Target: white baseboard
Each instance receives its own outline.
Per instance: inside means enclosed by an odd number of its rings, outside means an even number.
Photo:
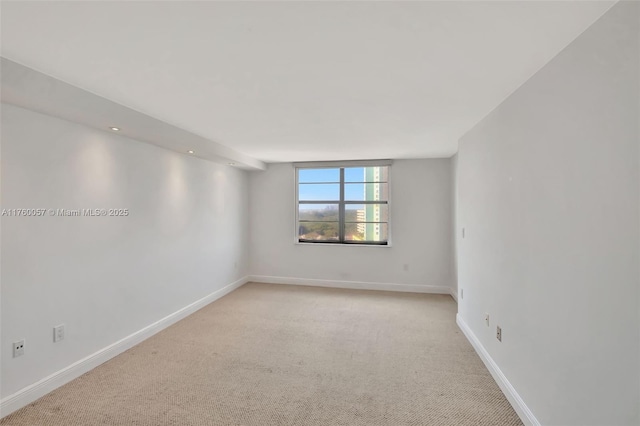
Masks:
[[[535,417],[495,362],[491,357],[475,335],[461,317],[459,313],[456,315],[456,322],[474,348],[500,388],[524,424],[528,426],[540,426],[540,422]]]
[[[451,294],[450,287],[446,286],[382,283],[353,281],[342,281],[284,277],[267,276],[257,275],[250,275],[249,281],[261,283],[280,284],[325,287],[350,289],[373,290],[403,292],[446,294]]]
[[[457,293],[457,289],[450,288],[450,294],[452,297],[456,302],[457,304],[458,300]]]
[[[35,383],[24,388],[0,401],[0,418],[6,416],[76,378],[134,346],[191,314],[243,285],[249,281],[248,277],[243,278],[220,289],[128,336],[66,367]]]

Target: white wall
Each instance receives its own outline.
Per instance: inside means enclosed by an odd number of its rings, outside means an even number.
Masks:
[[[344,246],[305,244],[295,244],[295,180],[294,169],[291,164],[270,164],[266,172],[251,172],[251,274],[259,276],[346,282],[381,283],[444,287],[447,293],[451,282],[450,264],[451,260],[451,179],[449,158],[432,160],[396,160],[391,167],[391,222],[392,247]]]
[[[248,274],[248,178],[246,172],[223,166],[8,105],[2,104],[2,208],[129,208],[129,217],[2,217],[1,327],[1,394],[3,398],[137,331]],[[52,327],[62,322],[66,325],[66,340],[53,344]],[[11,343],[26,338],[26,355],[13,359]]]
[[[639,270],[639,96],[638,37],[639,3],[620,2],[461,139],[458,168],[459,226],[467,228],[464,240],[458,231],[459,287],[464,289],[464,298],[459,300],[459,314],[539,421],[545,425],[639,425]],[[495,324],[503,326],[502,344],[495,337]],[[491,327],[484,326],[484,312],[491,314]]]

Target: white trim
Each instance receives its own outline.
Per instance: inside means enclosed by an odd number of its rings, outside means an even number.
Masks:
[[[408,292],[421,293],[450,294],[450,287],[446,286],[441,286],[410,284],[378,283],[374,282],[346,281],[326,280],[289,277],[261,276],[255,275],[251,275],[248,280],[252,282],[262,283],[279,284],[309,286],[337,288],[352,289]]]
[[[367,167],[386,166],[390,166],[394,161],[390,159],[382,159],[380,160],[356,160],[334,161],[308,162],[296,162],[292,163],[294,168],[323,168],[346,167]]]
[[[0,418],[6,416],[76,378],[134,346],[191,314],[243,285],[250,280],[246,276],[206,296],[138,331],[66,367],[35,383],[24,388],[0,401]]]
[[[478,354],[504,394],[524,424],[528,426],[541,426],[539,422],[508,380],[472,331],[458,313],[456,317],[456,322]]]
[[[457,304],[458,300],[457,293],[457,289],[451,288],[450,289],[450,294],[452,297],[456,302]]]
[[[390,242],[386,244],[366,244],[332,243],[325,243],[311,242],[313,243],[305,242],[299,242],[296,238],[295,245],[311,247],[325,247],[329,246],[338,247],[363,247],[386,248],[391,248],[392,246]]]

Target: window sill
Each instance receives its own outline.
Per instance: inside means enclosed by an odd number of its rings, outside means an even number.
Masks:
[[[357,247],[378,248],[391,248],[392,246],[391,241],[387,245],[375,244],[352,244],[330,243],[307,243],[296,241],[293,244],[303,246],[320,246],[327,247],[325,246],[340,247]]]

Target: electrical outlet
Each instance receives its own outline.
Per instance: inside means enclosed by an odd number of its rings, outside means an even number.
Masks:
[[[460,298],[463,299],[464,297],[464,290],[462,289],[460,289]]]
[[[405,271],[409,271],[409,264],[403,264],[403,270]]]
[[[502,340],[501,326],[497,326],[496,332],[496,336],[497,340],[501,342]]]
[[[490,317],[489,313],[485,313],[485,322],[487,327],[490,326]]]
[[[58,342],[64,339],[65,333],[64,323],[60,325],[56,326],[53,328],[54,334],[53,338],[54,342]]]
[[[13,343],[13,357],[15,358],[24,355],[25,345],[25,341],[24,339]]]

